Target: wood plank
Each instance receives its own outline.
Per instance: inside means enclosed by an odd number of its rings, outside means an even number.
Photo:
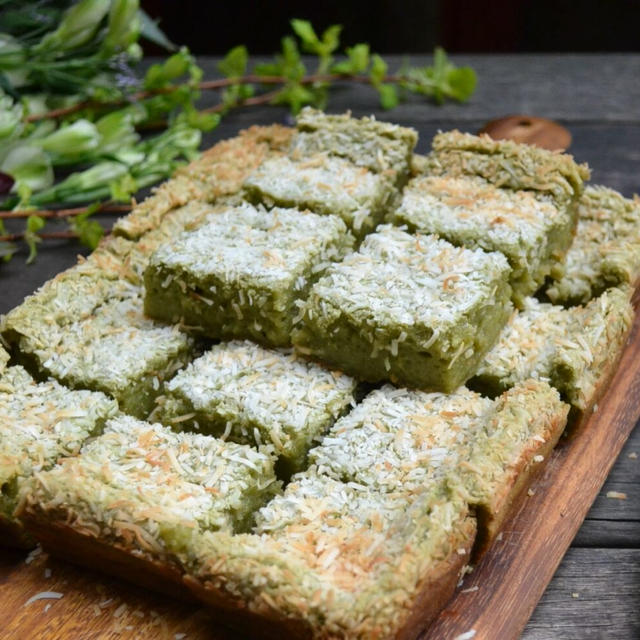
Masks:
[[[572,543],[572,548],[611,548],[640,549],[640,521],[608,520],[586,519],[582,525]]]
[[[600,640],[606,638],[630,639],[640,637],[640,550],[600,549],[570,549],[559,568],[554,580],[544,594],[521,638],[525,640]],[[583,580],[586,572],[589,576],[589,581]]]
[[[532,486],[533,495],[528,496],[504,526],[502,538],[495,542],[426,634],[424,640],[451,638],[471,630],[475,631],[474,640],[509,639],[518,638],[581,524],[640,415],[640,404],[637,399],[640,388],[640,314],[635,322],[630,343],[623,356],[619,368],[608,392],[578,436],[561,444],[554,450],[542,475]]]

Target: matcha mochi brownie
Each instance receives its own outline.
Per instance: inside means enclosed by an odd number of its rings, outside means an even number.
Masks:
[[[359,167],[340,157],[320,153],[296,161],[287,156],[274,157],[266,160],[248,177],[244,184],[245,195],[248,200],[271,207],[275,206],[308,209],[318,214],[332,214],[340,217],[358,239],[373,230],[382,220],[394,194],[392,179],[384,174],[376,174],[363,167]]]
[[[381,493],[353,483],[345,483],[310,473],[296,475],[281,498],[274,499],[260,513],[257,533],[233,536],[216,532],[193,535],[190,554],[183,561],[186,573],[184,580],[194,594],[249,637],[324,638],[382,638],[415,637],[449,599],[468,559],[475,532],[475,522],[464,499],[444,483],[409,493]]]
[[[418,139],[417,132],[413,129],[378,120],[373,117],[353,118],[350,113],[330,115],[306,106],[296,118],[296,132],[291,138],[290,155],[295,159],[311,156],[320,152],[345,158],[356,165],[377,173],[393,173],[396,182],[405,183],[411,167],[412,153]]]
[[[629,286],[609,289],[583,306],[566,308],[529,299],[522,310],[515,312],[503,330],[496,344],[489,352],[481,364],[476,375],[469,383],[472,388],[491,394],[496,394],[527,378],[533,377],[549,381],[575,409],[581,415],[592,407],[612,376],[633,322],[634,312],[631,303],[632,290]]]
[[[502,189],[479,177],[455,177],[446,176],[421,176],[412,179],[404,190],[401,205],[389,218],[394,224],[407,225],[411,231],[436,234],[455,245],[503,252],[512,268],[510,280],[515,302],[521,306],[525,297],[534,293],[550,274],[561,275],[561,260],[572,241],[576,219],[567,208],[558,208],[552,198],[530,191]]]
[[[454,130],[437,134],[432,141],[432,150],[428,157],[426,172],[430,175],[457,177],[468,176],[483,178],[498,188],[532,191],[537,194],[550,196],[559,209],[568,209],[576,221],[576,208],[590,174],[587,165],[576,163],[571,155],[554,152],[531,145],[518,143],[508,140],[494,140],[486,135],[478,136]]]
[[[558,304],[583,304],[602,293],[606,288],[626,283],[636,287],[640,278],[640,198],[627,199],[615,191],[602,186],[588,186],[578,204],[578,226],[575,240],[567,253],[564,274],[551,283],[545,292],[551,301]]]
[[[295,303],[333,260],[339,260],[351,247],[354,239],[337,216],[321,216],[292,209],[274,209],[270,211],[247,204],[225,209],[211,216],[197,229],[180,234],[175,240],[162,245],[153,255],[145,273],[145,312],[151,316],[169,322],[180,322],[193,330],[214,338],[248,338],[273,346],[289,346],[293,318],[297,311]]]
[[[319,445],[310,451],[309,460],[319,474],[328,475],[340,481],[369,487],[382,492],[410,491],[448,479],[459,486],[472,504],[484,513],[479,534],[487,541],[497,533],[511,503],[515,498],[529,469],[553,448],[565,427],[568,408],[560,399],[558,392],[543,381],[526,380],[493,401],[463,387],[450,394],[398,389],[388,385],[370,393],[350,414],[338,420]]]
[[[102,435],[86,443],[76,457],[63,459],[51,470],[36,475],[21,507],[21,517],[38,527],[60,528],[70,536],[82,536],[99,544],[114,547],[131,554],[171,563],[173,554],[181,552],[194,530],[244,531],[252,525],[255,511],[281,489],[273,471],[273,459],[268,450],[258,451],[249,447],[198,434],[178,434],[163,426],[140,421],[126,415],[109,420]]]
[[[281,459],[281,471],[287,475],[304,467],[308,450],[354,401],[355,379],[299,358],[291,351],[266,349],[248,341],[236,341],[216,345],[165,384],[165,394],[158,399],[159,405],[153,416],[158,420],[176,429],[185,429],[214,434],[233,441],[256,445],[271,444]]]
[[[446,391],[452,391],[470,377],[486,352],[494,343],[511,310],[508,263],[502,254],[459,248],[433,236],[410,234],[386,224],[365,239],[358,252],[331,266],[326,273],[312,288],[306,301],[299,303],[299,318],[293,334],[293,341],[297,350],[331,363],[357,378],[371,382],[389,380],[414,387]]]
[[[24,535],[21,524],[14,514],[20,495],[32,476],[54,465],[60,458],[76,454],[86,439],[100,433],[106,420],[117,415],[118,409],[116,402],[101,393],[69,390],[54,381],[36,383],[21,366],[7,367],[0,377],[0,530],[3,544],[16,545],[29,545],[30,539]]]

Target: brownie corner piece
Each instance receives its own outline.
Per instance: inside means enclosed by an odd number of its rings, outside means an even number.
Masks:
[[[412,235],[387,224],[366,238],[358,252],[331,266],[327,272],[312,288],[308,298],[302,305],[293,337],[294,346],[302,352],[326,361],[361,379],[372,382],[387,380],[419,388],[452,391],[472,375],[484,354],[494,343],[511,310],[508,263],[502,254],[456,247],[434,236]]]
[[[574,211],[584,188],[584,183],[591,177],[587,164],[578,164],[570,154],[558,153],[531,145],[505,140],[494,140],[486,135],[475,135],[453,130],[440,133],[434,137],[429,161],[428,172],[434,175],[462,175],[482,177],[497,186],[520,190],[529,190],[551,195],[558,206],[566,207]]]
[[[6,369],[0,378],[0,518],[0,529],[3,533],[2,544],[22,546],[32,542],[25,534],[21,523],[14,513],[22,492],[34,474],[50,467],[61,457],[76,455],[85,440],[100,433],[106,421],[119,413],[117,403],[101,393],[82,390],[69,390],[53,380],[38,383],[20,366],[11,366]]]
[[[564,273],[551,282],[545,293],[552,302],[559,304],[583,304],[598,296],[609,287],[626,284],[637,286],[640,280],[640,199],[637,195],[632,199],[623,197],[620,193],[603,186],[591,185],[586,187],[578,205],[578,224],[576,236],[573,243],[567,252]]]
[[[168,561],[188,546],[192,533],[197,530],[227,531],[233,533],[251,527],[255,511],[281,489],[273,471],[273,459],[270,454],[208,436],[174,432],[162,425],[148,423],[125,415],[109,420],[102,435],[86,443],[76,457],[63,459],[52,469],[37,475],[21,508],[27,526],[61,531],[72,537],[83,537],[89,546],[116,548],[130,554]],[[55,544],[64,544],[60,538]]]
[[[270,211],[247,203],[211,215],[198,229],[182,233],[178,238],[161,246],[152,256],[144,276],[146,289],[145,310],[150,316],[172,322],[178,321],[211,338],[249,338],[271,346],[285,346],[289,344],[292,321],[297,309],[295,303],[330,262],[341,258],[353,245],[353,238],[342,221],[337,216],[319,216],[309,212],[277,208]]]
[[[392,171],[396,176],[396,181],[400,183],[404,182],[410,170],[413,149],[417,143],[418,135],[414,129],[378,120],[374,117],[353,118],[349,112],[342,114],[326,114],[310,107],[305,107],[297,117],[297,131],[292,138],[290,152],[293,157],[304,157],[319,152],[323,152],[346,158],[358,166],[365,167],[374,172]]]

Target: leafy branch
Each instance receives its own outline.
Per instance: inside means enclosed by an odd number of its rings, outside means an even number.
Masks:
[[[250,67],[250,53],[243,44],[230,50],[217,66],[222,77],[203,80],[203,72],[186,48],[176,49],[140,9],[138,0],[31,1],[1,0],[6,9],[0,17],[0,199],[0,258],[9,259],[16,249],[14,242],[22,240],[29,246],[29,262],[35,258],[38,243],[52,233],[80,239],[85,244],[95,247],[104,230],[89,217],[97,211],[118,210],[140,189],[170,176],[180,164],[195,157],[203,132],[216,128],[221,118],[234,109],[269,104],[286,106],[295,115],[305,104],[325,109],[333,85],[353,83],[370,86],[377,94],[382,108],[391,109],[409,94],[424,96],[439,104],[446,100],[465,101],[472,95],[476,84],[476,73],[468,67],[456,67],[441,48],[436,49],[432,66],[413,67],[406,65],[390,73],[387,62],[364,42],[345,49],[339,58],[341,27],[334,24],[319,35],[307,20],[291,20],[293,34],[285,36],[273,60]],[[141,55],[137,41],[142,35],[174,51],[167,59],[148,68],[142,79],[133,70]],[[203,91],[218,91],[220,100],[211,108],[197,107]],[[56,232],[43,231],[47,221],[69,220],[69,230]],[[8,233],[3,222],[14,219],[26,219],[25,231]],[[308,69],[309,59],[305,54],[315,57],[314,69]],[[159,127],[164,131],[149,137],[148,132]],[[59,168],[68,174],[56,182]],[[46,20],[42,17],[43,5],[47,7]],[[91,206],[68,207],[87,203]]]

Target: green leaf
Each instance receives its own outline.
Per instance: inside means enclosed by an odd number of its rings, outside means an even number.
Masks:
[[[109,56],[116,52],[125,51],[136,42],[140,33],[141,25],[141,19],[139,15],[139,0],[112,0],[109,14],[107,30],[106,34],[101,46],[101,52],[106,55]]]
[[[85,212],[73,217],[70,222],[69,226],[71,230],[78,234],[78,238],[81,244],[92,249],[96,248],[104,234],[104,229],[97,221],[89,219],[91,215],[97,211],[100,207],[100,203],[97,202],[87,208]]]
[[[42,239],[36,233],[45,226],[45,220],[41,217],[36,215],[32,215],[27,218],[26,226],[26,230],[24,234],[24,239],[29,248],[29,255],[26,262],[27,264],[31,264],[35,259],[37,255],[37,244],[41,242]]]
[[[35,53],[54,52],[57,56],[68,50],[77,48],[91,42],[103,19],[109,10],[111,4],[110,0],[81,0],[70,7],[65,13],[56,30],[47,34],[34,49]]]
[[[299,83],[290,83],[281,90],[273,100],[273,104],[281,104],[288,105],[295,116],[304,105],[314,104],[316,97],[312,91]]]
[[[55,131],[47,136],[37,141],[42,149],[52,155],[54,160],[77,155],[85,153],[96,149],[100,143],[101,137],[99,132],[95,124],[85,119],[79,119],[69,125],[63,125]]]
[[[327,56],[334,52],[339,46],[340,42],[340,34],[342,30],[342,25],[331,25],[323,32],[322,41],[322,54],[327,55]]]
[[[281,40],[282,48],[282,54],[281,58],[282,70],[282,75],[291,80],[298,81],[306,74],[306,68],[301,58],[296,41],[292,36],[286,36]]]
[[[157,21],[155,21],[141,8],[138,13],[140,20],[140,36],[148,40],[169,51],[173,51],[177,49],[176,45],[170,41],[164,33],[159,27]]]
[[[383,109],[387,110],[395,108],[400,103],[396,86],[392,84],[380,84],[377,88],[380,99],[380,103]]]
[[[4,261],[4,262],[8,262],[12,257],[17,250],[17,246],[10,242],[4,241],[0,241],[0,259]]]
[[[303,44],[303,48],[307,51],[317,53],[320,42],[310,22],[306,20],[296,19],[292,19],[290,23],[295,34],[299,37]]]
[[[26,194],[25,188],[31,191],[38,191],[48,188],[53,184],[54,176],[50,161],[47,155],[38,147],[30,144],[21,144],[10,150],[0,165],[0,170],[12,176],[15,181],[11,192],[18,193]]]
[[[136,181],[131,174],[127,173],[109,183],[110,194],[112,199],[117,202],[126,202],[130,201],[132,195],[139,189]]]
[[[270,63],[264,63],[256,64],[254,68],[254,72],[256,75],[267,76],[278,76],[283,75],[283,71],[282,66],[279,62],[274,62]]]
[[[374,87],[382,83],[387,74],[388,66],[386,62],[377,54],[373,54],[371,57],[371,64],[370,77],[372,84]]]
[[[145,76],[144,85],[146,89],[155,89],[169,86],[173,81],[188,74],[194,79],[194,74],[201,73],[189,51],[185,46],[162,63],[152,65],[148,70]]]
[[[360,43],[346,49],[348,59],[332,66],[332,73],[353,75],[365,72],[369,64],[369,45]]]
[[[466,66],[450,70],[447,77],[451,97],[459,101],[463,102],[469,99],[474,92],[477,84],[477,76],[474,70],[470,67]]]
[[[224,76],[229,78],[240,77],[245,74],[248,62],[248,49],[243,45],[232,48],[218,65],[218,69]]]

